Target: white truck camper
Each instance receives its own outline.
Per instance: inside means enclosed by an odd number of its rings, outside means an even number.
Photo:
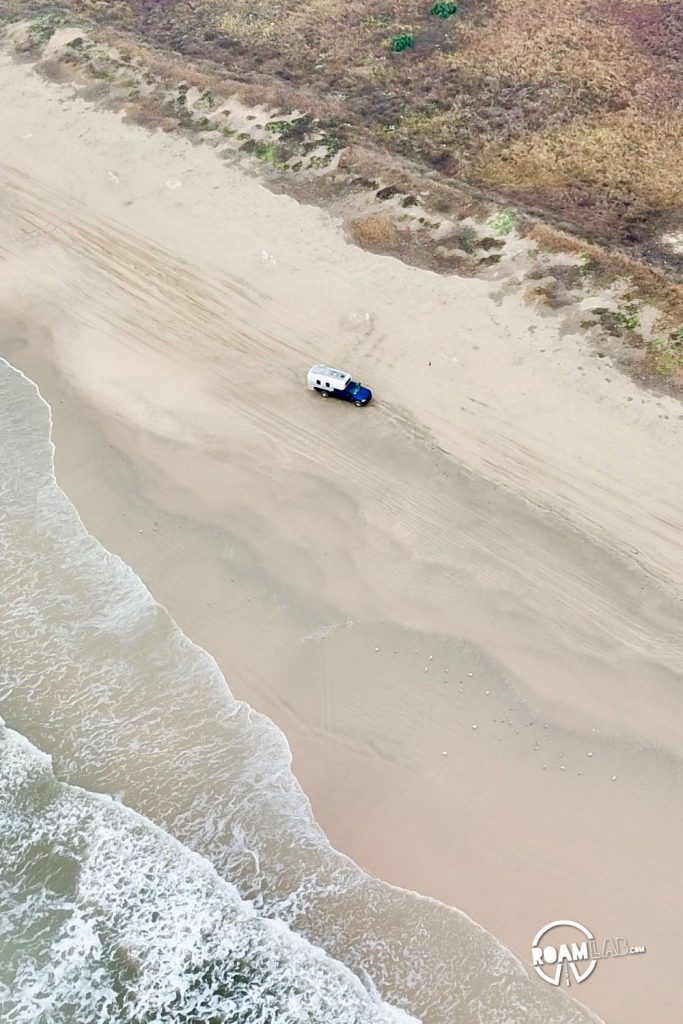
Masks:
[[[307,382],[309,390],[323,390],[327,391],[338,390],[344,390],[350,381],[350,374],[343,371],[320,364],[316,364],[308,371]]]
[[[310,390],[318,392],[322,397],[333,397],[351,402],[358,407],[366,406],[372,398],[372,393],[370,389],[351,379],[350,373],[320,364],[315,364],[307,373],[307,386]]]

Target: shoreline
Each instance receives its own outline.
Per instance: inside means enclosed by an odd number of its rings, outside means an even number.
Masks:
[[[93,534],[132,566],[190,637],[214,654],[234,690],[281,726],[294,752],[294,768],[330,840],[380,876],[406,877],[422,858],[421,888],[434,885],[521,956],[560,895],[573,915],[609,935],[619,909],[628,904],[634,929],[654,929],[658,912],[632,883],[661,836],[656,885],[663,901],[680,839],[673,765],[654,746],[676,752],[683,716],[676,689],[676,614],[668,592],[682,577],[677,539],[681,517],[672,500],[681,481],[672,453],[680,430],[665,399],[643,395],[641,414],[616,420],[620,399],[636,389],[624,378],[600,384],[601,369],[592,363],[581,389],[575,363],[581,342],[566,340],[553,376],[539,348],[558,344],[554,326],[506,299],[504,318],[482,282],[456,340],[446,327],[466,295],[460,281],[447,283],[335,244],[325,217],[266,194],[229,172],[257,232],[221,192],[211,154],[189,153],[179,141],[149,137],[67,100],[19,69],[5,68],[6,82],[27,82],[28,103],[44,104],[59,127],[44,122],[29,149],[15,135],[13,156],[31,187],[2,172],[10,185],[2,304],[27,330],[28,344],[4,345],[1,353],[36,380],[54,410],[58,479]],[[343,330],[348,334],[337,354],[356,365],[382,395],[369,420],[312,405],[298,376],[318,334]],[[580,994],[585,1003],[622,1021],[643,1019],[645,989],[657,989],[661,1021],[674,1005],[664,955],[633,964],[621,992],[604,970]],[[568,865],[590,862],[593,847],[629,849],[619,864],[596,865],[589,886]],[[308,265],[329,243],[339,246],[317,269],[303,320],[293,312]],[[407,283],[414,289],[414,317],[433,318],[428,354],[413,351]],[[546,722],[554,783],[545,782],[530,735]],[[50,145],[62,194],[41,192],[41,146]],[[590,721],[601,723],[591,738],[604,767],[581,789]],[[542,378],[543,400],[509,426],[511,387],[529,404]],[[517,859],[493,885],[501,828]],[[634,451],[644,469],[647,507],[634,507]],[[560,398],[571,404],[571,416],[558,417],[550,438],[538,431]],[[538,873],[551,822],[561,860]],[[675,909],[669,895],[667,918],[659,928],[675,947]],[[651,745],[638,753],[609,739],[611,731]],[[360,787],[375,818],[359,822],[354,795]],[[170,205],[165,179],[192,170]],[[114,157],[124,192],[107,190],[106,171]],[[206,234],[221,203],[225,237]],[[132,228],[137,216],[151,236],[146,250]],[[80,117],[89,119],[91,150],[76,132]],[[503,380],[487,380],[480,367],[492,360]],[[340,679],[338,668],[351,657],[354,679]],[[542,516],[534,507],[555,501],[557,514]],[[469,848],[462,848],[461,821],[470,823]],[[616,552],[637,546],[640,554],[627,561]],[[385,309],[378,284],[400,309]],[[660,575],[660,583],[638,568],[637,559]],[[512,702],[514,723],[497,722]],[[563,524],[568,511],[585,534]],[[591,456],[578,482],[570,474]],[[17,128],[29,114],[13,108]],[[341,623],[323,639],[310,635]],[[266,245],[277,262],[263,265]],[[431,661],[442,675],[434,689]],[[427,354],[440,376],[427,374]],[[141,213],[126,212],[127,196]],[[78,164],[87,151],[94,166]]]

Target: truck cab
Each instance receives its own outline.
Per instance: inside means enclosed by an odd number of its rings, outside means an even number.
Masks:
[[[358,407],[362,407],[368,404],[372,398],[372,390],[351,379],[350,373],[320,364],[316,364],[308,371],[307,380],[308,389],[318,392],[323,397],[333,397],[354,403]]]

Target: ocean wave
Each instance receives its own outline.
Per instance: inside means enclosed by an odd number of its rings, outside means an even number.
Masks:
[[[0,931],[0,1011],[3,1020],[24,1024],[132,1024],[151,1022],[225,1024],[302,1024],[333,1020],[339,1024],[407,1024],[409,1017],[374,998],[348,970],[278,922],[264,919],[202,858],[191,853],[146,820],[114,801],[56,782],[49,759],[15,732],[0,726],[0,833],[2,837],[2,909]]]

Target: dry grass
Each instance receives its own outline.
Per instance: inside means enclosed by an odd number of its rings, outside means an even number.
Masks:
[[[574,235],[559,230],[547,224],[538,223],[528,233],[529,238],[537,243],[540,248],[553,252],[574,253],[582,258],[587,272],[591,275],[597,285],[608,285],[617,280],[624,280],[630,283],[630,290],[624,298],[649,302],[662,313],[662,329],[678,329],[683,323],[683,284],[671,280],[662,270],[648,265],[624,252],[591,243]]]
[[[443,274],[457,273],[462,276],[475,276],[478,263],[498,260],[498,256],[477,257],[435,242],[428,226],[416,226],[411,230],[397,223],[390,214],[373,213],[348,219],[345,224],[346,233],[350,241],[367,251],[392,256],[419,267]],[[457,246],[455,238],[452,243]]]
[[[402,235],[398,227],[392,219],[384,214],[377,213],[350,220],[346,226],[348,235],[354,243],[369,251],[381,253],[393,253],[400,248]]]
[[[456,220],[469,217],[483,220],[497,209],[496,205],[471,189],[465,188],[459,183],[434,176],[426,177],[423,168],[414,165],[395,154],[386,152],[375,146],[352,143],[344,149],[339,162],[340,168],[357,177],[360,184],[379,187],[379,183],[390,184],[405,195],[419,196],[422,204],[431,212],[445,214]]]

